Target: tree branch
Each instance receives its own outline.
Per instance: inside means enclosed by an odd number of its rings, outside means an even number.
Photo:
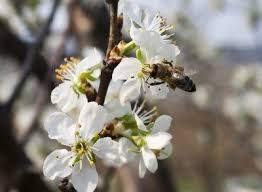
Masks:
[[[55,0],[53,5],[52,10],[47,21],[36,40],[35,41],[30,47],[26,56],[24,63],[24,67],[23,71],[22,76],[19,82],[16,86],[10,98],[7,102],[6,105],[8,108],[12,108],[13,103],[15,102],[16,98],[18,98],[32,70],[38,53],[40,49],[41,50],[43,43],[45,39],[49,33],[49,29],[51,24],[53,20],[57,9],[60,2],[60,0]]]
[[[119,31],[118,20],[118,4],[119,0],[106,0],[107,4],[108,2],[110,13],[110,25],[109,40],[107,50],[107,57],[109,56],[110,52],[119,41],[119,40],[121,36],[121,28]]]
[[[110,58],[110,54],[113,48],[117,45],[120,40],[121,36],[122,20],[118,18],[118,4],[119,0],[107,0],[105,1],[109,4],[110,14],[110,29],[109,40],[108,44],[106,60],[104,62],[104,67],[102,68],[101,75],[101,80],[96,99],[96,102],[101,105],[105,104],[104,103],[108,88],[109,85],[112,78],[112,74],[116,66],[120,63],[121,59]]]
[[[20,39],[15,35],[4,21],[0,20],[0,43],[1,41],[0,48],[0,54],[6,55],[14,58],[18,60],[18,65],[22,68],[28,51],[28,47],[31,46],[26,42],[25,42]],[[32,73],[41,81],[43,80],[45,76],[48,69],[48,65],[44,57],[38,52],[35,61],[38,64],[33,66]]]
[[[120,63],[121,59],[114,59],[110,58],[110,53],[113,48],[117,45],[120,40],[121,37],[122,19],[118,20],[118,4],[119,0],[106,0],[109,6],[110,14],[110,25],[109,40],[107,50],[106,60],[104,61],[104,65],[101,71],[100,82],[100,83],[97,95],[95,100],[99,105],[103,105],[104,103],[108,88],[109,85],[112,78],[112,73],[116,66]],[[62,192],[74,192],[75,190],[72,185],[69,185],[67,177],[60,182],[60,187],[59,187]],[[105,178],[105,184],[103,188],[102,187],[101,192],[105,192],[109,190],[108,187],[111,177],[115,172],[114,168],[110,169],[106,177]]]

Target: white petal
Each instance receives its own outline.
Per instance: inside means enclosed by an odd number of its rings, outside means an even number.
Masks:
[[[142,25],[141,21],[142,17],[142,9],[134,3],[132,3],[129,1],[120,1],[120,6],[122,2],[123,4],[123,14],[129,16],[131,20],[135,22],[139,25],[141,26]]]
[[[133,41],[138,45],[139,45],[146,55],[147,58],[149,59],[155,56],[156,54],[156,48],[160,46],[162,42],[162,40],[160,34],[154,31],[147,31],[143,29],[139,28],[136,28],[132,23],[130,31],[130,35]]]
[[[139,163],[139,176],[140,178],[144,178],[144,177],[146,173],[146,169],[143,158],[141,156]]]
[[[62,144],[71,146],[74,142],[76,127],[75,123],[74,122],[69,116],[64,113],[60,112],[56,112],[54,113],[53,113],[47,117],[44,123],[44,126],[46,130],[48,133],[49,138],[54,139],[55,139]]]
[[[141,80],[136,78],[130,78],[132,79],[128,79],[122,86],[120,92],[120,101],[123,105],[124,104],[128,102],[132,101],[138,98],[140,94],[141,88]]]
[[[146,127],[141,119],[135,114],[134,115],[138,128],[143,131],[147,131]]]
[[[107,114],[106,110],[103,106],[99,105],[95,102],[90,102],[83,106],[79,116],[79,122],[81,126],[80,131],[81,136],[86,139],[91,139],[94,135],[94,134],[98,133],[102,130],[107,119]]]
[[[158,99],[165,99],[167,96],[169,92],[169,89],[165,83],[162,83],[164,84],[150,86],[150,91],[153,98]]]
[[[172,138],[172,137],[169,133],[165,132],[159,132],[152,134],[146,137],[146,142],[148,146],[150,149],[154,149],[159,150],[166,146],[170,141]]]
[[[53,90],[51,94],[51,101],[53,104],[57,104],[58,108],[62,110],[64,112],[68,112],[74,108],[75,107],[76,107],[78,100],[78,96],[74,91],[71,86],[71,83],[67,82],[63,82],[65,83],[62,83]]]
[[[113,166],[120,166],[119,163],[120,162],[119,157],[119,146],[118,142],[117,142],[113,140],[109,137],[105,137],[98,140],[93,146],[93,151],[98,157],[102,159],[109,164]]]
[[[136,158],[137,154],[131,151],[130,150],[136,147],[129,139],[123,137],[119,139],[119,149],[120,159],[121,159],[123,163],[131,162],[132,161]]]
[[[164,147],[160,152],[159,156],[157,158],[160,160],[166,159],[172,154],[172,150],[173,148],[171,143],[170,143]]]
[[[176,48],[175,52],[175,56],[178,56],[180,54],[180,50],[177,45],[176,47],[175,45],[175,50]]]
[[[158,164],[157,159],[154,153],[147,147],[142,147],[144,148],[141,148],[142,155],[144,163],[146,167],[151,173],[155,173],[155,172],[158,168]]]
[[[161,19],[159,19],[159,14],[152,13],[150,10],[145,10],[145,17],[143,21],[144,25],[146,30],[152,30],[157,32],[160,33],[161,29],[161,24],[162,26]]]
[[[70,175],[72,171],[72,167],[71,169],[70,164],[71,163],[73,158],[73,154],[65,149],[60,149],[62,150],[56,150],[54,151],[46,157],[45,162],[44,160],[43,171],[44,175],[50,179],[53,180],[58,177],[61,178],[62,178],[66,177]]]
[[[83,160],[82,164],[82,168],[81,171],[78,165],[74,167],[71,178],[72,179],[72,183],[77,192],[92,192],[96,189],[98,182],[98,175],[95,166],[91,166],[86,160]]]
[[[176,62],[176,58],[180,53],[180,51],[178,47],[172,44],[170,44],[162,43],[162,45],[158,47],[159,48],[155,51],[155,55],[151,58],[151,61],[155,63],[160,62],[162,62],[164,60],[171,62],[174,66]]]
[[[154,133],[162,131],[164,132],[168,131],[171,125],[172,119],[173,118],[167,115],[162,115],[157,118],[151,131],[153,132],[151,133]]]
[[[77,75],[86,70],[87,70],[92,67],[98,64],[102,63],[102,55],[95,49],[91,51],[90,52],[87,57],[82,60],[81,62],[76,65],[76,73]]]
[[[141,65],[138,59],[134,58],[123,58],[122,60],[115,69],[113,73],[112,78],[114,81],[119,80],[126,80],[131,77],[134,76],[136,76],[139,71],[141,71]]]
[[[123,83],[122,81],[111,81],[110,83],[106,97],[105,103],[107,103],[115,99],[119,99],[119,94],[121,87]]]
[[[107,123],[108,122],[109,122],[115,118],[117,117],[121,117],[128,113],[131,113],[132,111],[130,104],[130,103],[123,104],[122,105],[118,99],[115,99],[105,104],[105,108],[107,109],[108,113]]]

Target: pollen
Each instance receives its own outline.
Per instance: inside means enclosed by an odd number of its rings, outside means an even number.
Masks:
[[[67,80],[72,80],[73,77],[75,73],[75,70],[76,66],[80,61],[79,59],[72,57],[68,58],[66,58],[64,59],[65,63],[60,65],[55,71],[56,73],[56,77],[57,79],[62,81]]]

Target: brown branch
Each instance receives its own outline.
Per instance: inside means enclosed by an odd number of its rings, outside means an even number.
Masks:
[[[25,42],[20,39],[13,33],[9,27],[6,22],[0,20],[0,43],[1,41],[0,48],[0,54],[6,55],[16,59],[18,61],[17,64],[21,67],[25,66],[23,65],[28,51],[28,47],[31,46],[26,42]],[[34,65],[32,69],[32,73],[40,80],[42,81],[44,78],[48,69],[48,65],[46,61],[42,55],[38,52],[36,57],[35,62],[38,65]]]
[[[107,4],[108,2],[110,13],[110,26],[109,39],[107,51],[107,57],[109,56],[110,52],[119,41],[120,38],[118,37],[121,37],[121,30],[119,30],[118,21],[118,4],[119,0],[106,0]]]
[[[120,40],[121,37],[122,19],[118,20],[118,4],[119,0],[108,0],[106,1],[109,5],[110,13],[110,29],[109,40],[108,44],[106,60],[105,59],[104,66],[101,72],[101,80],[96,99],[96,102],[101,105],[105,104],[104,103],[108,88],[109,85],[112,78],[112,74],[116,66],[120,63],[121,59],[110,58],[110,54],[113,48],[117,45]]]
[[[100,83],[97,95],[95,100],[98,104],[103,105],[104,103],[108,88],[109,85],[112,78],[112,73],[116,66],[120,63],[121,59],[118,59],[110,58],[110,53],[115,46],[117,45],[120,40],[121,37],[122,19],[118,20],[118,4],[119,0],[106,0],[109,6],[110,14],[110,25],[109,40],[108,44],[106,60],[104,61],[104,65],[101,71],[100,82]],[[60,186],[59,189],[63,192],[71,192],[75,191],[75,190],[72,185],[69,184],[67,177],[60,182]],[[105,192],[109,190],[109,186],[110,180],[112,176],[115,172],[114,168],[108,170],[108,173],[105,178],[105,185],[102,187],[101,192]]]
[[[44,41],[48,35],[50,26],[53,20],[57,9],[60,2],[60,0],[55,0],[53,6],[52,10],[47,21],[36,40],[35,41],[30,47],[26,56],[24,63],[24,67],[23,71],[22,76],[19,82],[16,86],[10,98],[7,102],[6,105],[8,108],[12,108],[12,106],[17,98],[19,97],[22,90],[28,78],[32,71],[38,53],[41,49]]]
[[[59,186],[59,190],[62,192],[76,192],[76,191],[72,185],[71,182],[70,184],[68,178],[65,178],[61,180]]]
[[[121,38],[122,20],[122,18],[118,20],[118,4],[119,0],[107,0],[105,1],[109,4],[110,14],[110,29],[108,46],[107,51],[106,60],[104,63],[104,67],[102,68],[100,80],[100,84],[97,95],[96,100],[97,104],[103,105],[104,103],[107,92],[110,82],[111,81],[113,72],[117,65],[120,63],[121,59],[110,58],[110,54],[113,49],[119,42]],[[101,190],[101,192],[106,192],[110,190],[109,188],[110,181],[113,175],[115,174],[116,170],[115,168],[109,168],[107,174],[104,179],[104,184]]]

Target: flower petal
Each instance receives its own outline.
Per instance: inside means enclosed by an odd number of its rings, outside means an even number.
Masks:
[[[140,178],[144,178],[144,177],[146,173],[146,169],[143,158],[141,156],[139,163],[139,176]]]
[[[71,86],[72,85],[68,82],[63,82],[65,83],[62,83],[53,90],[51,94],[51,101],[53,104],[57,104],[58,108],[62,110],[64,112],[68,112],[74,108],[75,107],[76,107],[78,100],[78,96],[75,92]]]
[[[113,73],[112,78],[114,81],[121,80],[126,80],[131,77],[134,76],[138,75],[136,74],[142,69],[141,64],[138,59],[134,58],[123,58],[121,62],[119,64],[115,69]]]
[[[130,35],[132,39],[136,44],[137,45],[141,47],[141,49],[146,56],[147,60],[154,57],[157,53],[156,51],[157,49],[162,43],[161,35],[158,32],[154,31],[148,31],[141,28],[138,28],[133,25],[135,24],[132,24],[130,30]]]
[[[85,139],[91,139],[94,135],[94,134],[98,133],[102,130],[107,119],[107,112],[105,108],[103,106],[99,105],[95,102],[91,102],[86,104],[85,104],[82,109],[79,116],[79,121],[80,127],[81,125],[80,132],[81,136]]]
[[[105,137],[98,140],[93,146],[93,151],[97,156],[105,161],[107,165],[109,165],[117,167],[121,166],[122,164],[119,157],[119,143],[113,140],[109,137]]]
[[[130,35],[133,41],[138,45],[144,47],[149,47],[153,45],[155,47],[157,47],[156,41],[154,41],[160,38],[158,38],[159,34],[157,34],[157,32],[152,31],[148,31],[142,28],[137,28],[133,22],[131,25],[130,31]]]
[[[138,98],[140,94],[141,88],[141,80],[136,78],[130,78],[132,79],[128,79],[122,86],[120,92],[120,101],[123,105],[124,103],[132,101]]]
[[[136,147],[130,140],[124,137],[123,137],[119,139],[119,151],[120,159],[121,159],[123,163],[131,162],[132,161],[136,158],[137,154],[131,151],[130,150]]]
[[[145,146],[146,147],[141,148],[142,156],[144,163],[146,167],[151,173],[155,173],[155,172],[158,168],[158,164],[157,159],[155,155],[149,148]]]
[[[150,86],[150,91],[153,98],[158,99],[165,99],[167,96],[169,92],[169,89],[166,83],[165,83],[158,85]]]
[[[141,21],[142,17],[142,9],[134,3],[132,3],[129,1],[120,1],[120,6],[122,2],[123,4],[123,14],[128,16],[131,20],[135,22],[139,25],[141,26],[142,25]]]
[[[75,136],[76,126],[74,122],[69,116],[64,113],[60,112],[57,112],[53,113],[47,117],[44,123],[44,126],[46,130],[48,133],[49,138],[54,139],[55,139],[62,144],[70,146],[71,145],[74,143]]]
[[[79,166],[75,166],[72,173],[71,180],[72,178],[72,183],[77,192],[92,192],[96,189],[98,182],[98,175],[95,166],[91,166],[86,160],[83,160],[82,165],[82,169],[79,168]]]
[[[113,100],[118,99],[119,99],[119,94],[121,87],[123,83],[122,81],[111,81],[109,86],[105,101],[105,104]]]
[[[154,149],[159,150],[163,148],[169,143],[172,138],[172,135],[168,134],[170,133],[164,132],[158,132],[153,134],[152,134],[146,137],[146,142],[148,146],[150,149]]]
[[[98,64],[102,63],[102,57],[101,53],[100,53],[95,49],[94,49],[88,53],[86,58],[85,58],[76,65],[76,73],[77,75],[87,70],[92,67],[93,67]]]
[[[162,45],[160,45],[159,44],[158,49],[155,50],[155,56],[153,56],[152,61],[157,62],[162,62],[164,60],[171,62],[175,66],[176,58],[180,53],[180,49],[179,51],[178,47],[173,44],[170,44],[162,43]]]
[[[105,104],[105,108],[107,109],[108,113],[107,123],[108,122],[109,122],[115,118],[117,117],[121,117],[128,113],[131,113],[132,111],[130,104],[130,103],[123,104],[122,105],[118,99],[115,99]]]
[[[166,145],[160,152],[158,157],[156,157],[160,160],[166,159],[172,154],[172,150],[173,148],[171,143],[170,143]]]
[[[160,132],[160,131],[164,132],[168,131],[171,125],[172,119],[173,118],[167,115],[162,115],[157,118],[151,131],[152,131],[152,133]]]
[[[134,114],[134,115],[138,128],[143,131],[147,131],[146,127],[143,122],[138,116],[139,115]]]
[[[53,180],[58,177],[61,178],[62,178],[66,177],[70,175],[72,171],[72,169],[70,166],[70,164],[72,160],[73,154],[65,149],[59,149],[61,150],[56,150],[54,151],[46,157],[45,162],[44,160],[43,171],[44,175],[50,179]]]

